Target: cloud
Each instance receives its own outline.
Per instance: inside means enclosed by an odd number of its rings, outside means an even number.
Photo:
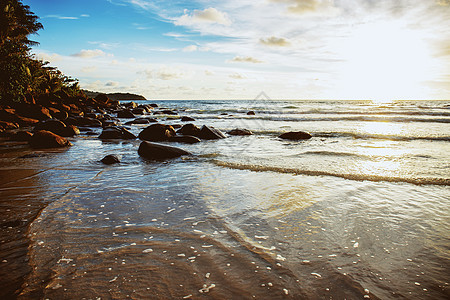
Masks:
[[[97,71],[97,67],[95,66],[87,66],[89,67],[85,67],[81,68],[81,71],[84,73],[91,73]]]
[[[47,62],[53,63],[61,60],[63,58],[58,54],[55,53],[51,54],[43,53],[39,53],[37,54],[36,55],[37,59],[44,61],[49,61]]]
[[[212,71],[206,70],[204,71],[205,75],[210,76],[214,75],[214,73]]]
[[[266,39],[262,38],[259,41],[261,44],[269,46],[284,47],[290,46],[291,44],[287,39],[283,38],[279,38],[272,36],[273,37],[265,38]]]
[[[80,18],[76,17],[66,16],[56,15],[47,15],[43,17],[46,18],[54,18],[62,20],[76,20]]]
[[[255,63],[255,64],[259,63],[263,63],[263,61],[257,59],[249,56],[244,57],[240,56],[237,56],[230,60],[230,62],[238,62],[251,63]]]
[[[180,70],[173,68],[162,66],[164,67],[161,67],[157,70],[145,70],[144,72],[147,76],[147,78],[152,79],[169,80],[173,80],[183,78],[186,74]]]
[[[184,14],[175,21],[175,25],[187,26],[191,26],[196,24],[205,23],[215,23],[228,26],[232,23],[227,14],[218,10],[212,7],[202,10],[195,10],[190,16],[186,9]]]
[[[270,0],[271,2],[280,3],[287,3],[288,7],[287,9],[290,13],[303,15],[305,14],[324,15],[328,15],[337,13],[337,9],[334,4],[334,0]]]
[[[193,52],[198,50],[198,46],[194,45],[189,45],[191,46],[188,46],[182,49],[183,52]]]
[[[84,49],[79,52],[71,55],[71,56],[75,57],[86,58],[92,58],[101,56],[105,56],[106,54],[105,52],[99,49],[91,50],[84,50]]]
[[[243,75],[238,73],[232,73],[234,74],[230,74],[229,77],[235,79],[240,79],[238,80],[245,79],[247,78]]]

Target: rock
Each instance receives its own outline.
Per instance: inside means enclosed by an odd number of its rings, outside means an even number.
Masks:
[[[191,123],[187,124],[185,124],[182,128],[177,131],[178,134],[195,136],[197,137],[200,131],[200,128],[199,128],[195,125]]]
[[[166,110],[168,109],[160,111],[161,114],[172,115],[177,115],[177,113],[171,110]]]
[[[0,128],[4,130],[15,129],[19,128],[19,125],[17,123],[4,121],[0,121]]]
[[[143,141],[140,145],[138,150],[138,154],[143,157],[149,159],[155,159],[157,160],[174,158],[179,157],[185,155],[190,155],[190,153],[182,149],[174,147]]]
[[[42,120],[51,119],[52,117],[48,109],[44,107],[43,106],[30,104],[23,103],[17,105],[17,110],[18,114],[24,117],[40,120]]]
[[[10,140],[15,141],[24,141],[28,142],[32,136],[33,134],[27,131],[19,131],[12,135],[11,134]]]
[[[198,137],[202,139],[210,140],[215,139],[221,139],[226,137],[221,131],[213,127],[211,127],[204,125],[200,130],[200,131],[197,136]]]
[[[77,127],[73,125],[65,126],[67,125],[63,122],[58,120],[52,119],[48,119],[48,120],[40,122],[36,125],[34,129],[35,131],[44,130],[49,131],[57,135],[59,135],[63,137],[71,137],[80,133],[80,132]]]
[[[109,155],[105,156],[102,160],[101,158],[101,162],[108,165],[118,163],[120,163],[120,160],[118,156],[116,155]]]
[[[124,107],[132,109],[137,107],[138,105],[134,102],[129,102],[121,104],[124,106]]]
[[[66,139],[49,131],[41,130],[36,132],[35,132],[29,141],[30,146],[34,148],[58,148],[71,146],[72,144]]]
[[[254,134],[249,130],[245,129],[241,129],[237,128],[227,132],[230,135],[239,135],[241,136],[250,135]]]
[[[153,103],[148,105],[151,107],[156,108],[159,106],[157,104]]]
[[[92,118],[77,116],[79,117],[73,117],[69,118],[64,122],[67,124],[78,126],[95,127],[102,127],[102,123],[100,120]]]
[[[182,123],[183,122],[195,121],[195,119],[187,116],[183,116],[181,119]]]
[[[251,111],[247,112],[247,115],[255,115],[255,112],[254,111]]]
[[[136,107],[138,108],[134,108],[131,112],[136,115],[143,115],[147,112],[145,108],[141,107]]]
[[[176,135],[176,133],[173,127],[169,125],[157,124],[152,124],[139,133],[139,137],[141,140],[152,141],[165,141],[172,137]]]
[[[122,127],[106,127],[102,132],[98,138],[101,139],[136,139],[136,136],[132,133],[126,129]]]
[[[151,118],[137,118],[137,119],[130,121],[126,122],[125,125],[140,124],[144,124],[155,123],[159,122],[155,119]]]
[[[202,141],[198,138],[194,136],[184,135],[180,135],[182,136],[174,136],[168,139],[169,142],[177,142],[191,144],[197,143]]]
[[[117,112],[117,117],[120,118],[133,118],[134,120],[135,116],[130,110],[121,110]]]
[[[290,132],[284,133],[279,136],[279,138],[291,140],[303,140],[312,138],[312,135],[309,133],[301,131],[297,131],[299,132]]]

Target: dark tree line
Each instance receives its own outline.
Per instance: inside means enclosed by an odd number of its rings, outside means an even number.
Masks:
[[[59,92],[63,92],[68,95],[76,95],[81,93],[78,85],[78,81],[63,74],[54,67],[50,67],[48,62],[36,59],[30,52],[31,46],[39,44],[29,39],[30,35],[36,34],[43,26],[38,20],[39,18],[31,11],[29,6],[22,4],[20,0],[0,0],[0,103],[6,104],[13,102],[20,102],[30,95],[34,97],[44,94],[49,94]]]

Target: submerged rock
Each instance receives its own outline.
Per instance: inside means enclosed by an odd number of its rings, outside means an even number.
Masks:
[[[247,115],[255,115],[255,112],[254,111],[251,111],[247,112]]]
[[[241,129],[237,128],[227,132],[230,135],[239,135],[241,136],[250,135],[254,134],[249,130],[245,129]]]
[[[182,123],[183,122],[195,121],[195,119],[191,117],[185,116],[184,115],[181,119]]]
[[[190,155],[190,153],[182,149],[155,143],[144,141],[139,145],[138,154],[143,157],[149,159],[154,159],[158,160],[163,159],[167,159],[179,157],[185,155]]]
[[[68,140],[63,137],[62,137],[51,132],[49,131],[42,130],[35,132],[31,137],[29,141],[30,146],[34,148],[54,148],[67,147],[72,145]]]
[[[290,132],[284,133],[279,136],[279,138],[291,140],[303,140],[312,138],[312,136],[310,133],[301,131],[296,131],[298,132]]]
[[[130,110],[122,110],[117,112],[117,117],[120,118],[131,118],[129,119],[133,118],[134,120],[135,116]]]
[[[109,164],[121,163],[120,162],[120,158],[116,155],[108,155],[104,157],[101,161],[102,163],[110,165]]]
[[[200,130],[200,128],[195,125],[191,123],[181,126],[183,127],[176,132],[183,135],[197,136],[199,134]]]

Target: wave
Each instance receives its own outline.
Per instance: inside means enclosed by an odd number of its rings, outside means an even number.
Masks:
[[[317,132],[315,133],[311,133],[313,137],[328,138],[343,138],[366,139],[378,139],[382,140],[405,141],[423,140],[428,141],[441,141],[450,142],[450,136],[435,136],[437,137],[429,136],[404,136],[394,135],[372,134],[367,134],[348,132]]]
[[[357,181],[390,182],[408,183],[416,185],[433,185],[450,186],[450,178],[439,178],[425,177],[421,178],[419,177],[411,178],[390,176],[386,176],[366,174],[355,174],[337,173],[325,171],[309,170],[271,166],[255,165],[227,162],[216,160],[212,160],[211,162],[218,166],[233,169],[244,170],[248,170],[256,172],[272,172],[297,175],[318,176],[329,176],[342,178],[344,179]]]

